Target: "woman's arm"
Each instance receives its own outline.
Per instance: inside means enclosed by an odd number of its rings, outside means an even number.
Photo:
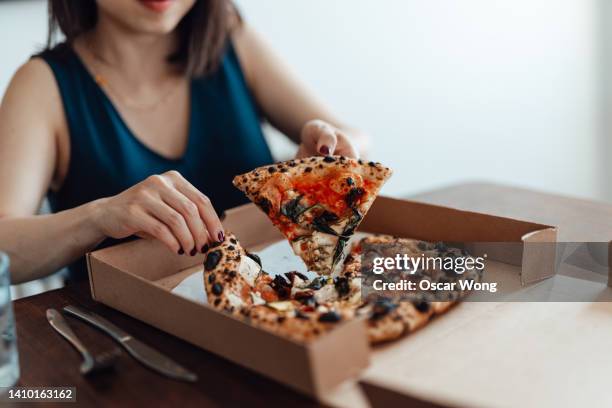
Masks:
[[[50,215],[35,215],[57,172],[58,150],[58,135],[65,123],[60,95],[49,67],[43,61],[33,60],[24,65],[13,78],[0,108],[0,250],[8,253],[11,258],[12,282],[18,283],[45,276],[67,265],[94,247],[106,237],[123,238],[134,234],[158,239],[173,251],[195,255],[207,242],[224,240],[223,228],[209,200],[175,171],[153,176],[115,196],[94,201],[73,209]]]
[[[253,29],[243,22],[233,30],[232,38],[248,83],[258,103],[262,108],[271,124],[296,142],[301,144],[299,155],[318,154],[327,154],[323,146],[329,149],[331,153],[354,155],[354,149],[363,155],[368,149],[368,139],[364,134],[355,129],[349,127],[337,120],[323,104],[294,76],[292,72]]]
[[[49,69],[42,61],[32,60],[19,69],[11,82],[0,107],[0,249],[8,253],[11,259],[13,281],[17,283],[46,275],[69,263],[104,238],[88,227],[89,219],[86,208],[67,211],[57,215],[32,216],[37,212],[55,173],[57,153],[56,135],[61,123],[57,121],[62,109],[58,92],[52,85],[53,78]]]

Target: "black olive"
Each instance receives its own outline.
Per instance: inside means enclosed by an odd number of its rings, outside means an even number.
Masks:
[[[372,308],[372,314],[370,318],[372,320],[377,320],[382,318],[388,314],[393,310],[397,308],[397,304],[392,302],[389,298],[380,298],[375,301]]]
[[[345,201],[346,203],[349,207],[353,207],[360,198],[365,194],[365,190],[360,187],[356,187],[358,188],[353,188],[349,191],[345,197]]]
[[[279,323],[283,323],[286,319],[286,317],[284,316],[278,316],[277,318],[277,322]]]
[[[220,304],[221,300],[222,299],[218,298],[214,300],[214,305],[217,306]]]
[[[232,245],[230,245],[226,248],[230,251],[236,250],[234,249],[236,248]]]
[[[301,302],[303,305],[311,307],[313,309],[317,307],[318,306],[318,302],[316,300],[314,296],[313,297],[307,298],[302,299]]]
[[[325,278],[321,277],[316,277],[318,278],[314,278],[311,282],[307,287],[307,288],[317,290],[321,289],[321,288],[324,284],[326,280]]]
[[[367,164],[371,167],[375,167],[376,165],[376,163],[372,161],[371,161]]]
[[[420,312],[425,313],[429,311],[430,310],[430,306],[429,302],[425,301],[420,301],[416,302],[412,302],[414,307]]]
[[[246,255],[254,261],[261,267],[262,267],[262,265],[260,257],[258,255],[248,252],[246,252]]]
[[[292,272],[287,272],[284,274],[291,283],[292,284],[294,283],[295,279],[296,276],[305,281],[309,280],[308,279],[305,275],[299,272],[295,271],[290,271]]]
[[[354,184],[354,182],[352,178],[351,177],[347,177],[346,182],[347,185],[349,186],[353,186]]]
[[[218,264],[222,257],[222,254],[220,250],[215,250],[215,251],[208,253],[208,254],[204,263],[205,270],[209,271],[215,268]]]
[[[213,294],[218,296],[222,294],[223,290],[223,286],[221,284],[217,283],[216,283],[212,286],[212,290]]]
[[[280,275],[276,275],[271,285],[278,295],[280,299],[286,299],[290,296],[291,290],[291,286],[289,282],[284,278]]]
[[[334,285],[340,297],[347,295],[350,291],[350,289],[349,280],[345,277],[336,277],[334,280]]]
[[[314,306],[316,302],[314,298],[314,292],[311,290],[303,290],[305,291],[296,292],[294,298],[301,303],[308,306]]]
[[[295,315],[295,317],[301,319],[306,320],[310,320],[308,316],[304,313],[298,310],[296,310]]]
[[[297,164],[296,162],[292,161],[287,164],[291,167],[295,167]]]
[[[266,198],[261,198],[256,204],[267,214],[269,213],[272,206],[271,202]]]
[[[313,170],[312,167],[306,167],[304,171],[304,172],[309,173]]]
[[[330,311],[320,315],[318,319],[319,322],[334,323],[339,322],[341,319],[341,315],[334,311]]]
[[[237,244],[237,240],[234,238],[230,238],[230,242],[233,244]]]
[[[290,284],[284,277],[280,275],[276,275],[274,278],[273,283],[273,285],[279,286],[283,287],[291,285]]]
[[[275,168],[271,166],[272,167],[268,167],[268,169],[267,169],[269,173],[273,173],[276,172],[276,168]]]
[[[437,242],[435,245],[435,249],[441,252],[446,252],[448,249],[445,243],[443,242]]]
[[[335,162],[335,158],[331,156],[325,156],[323,160],[324,162],[329,163]]]
[[[215,280],[215,274],[213,273],[211,273],[208,278],[208,282],[212,284]]]

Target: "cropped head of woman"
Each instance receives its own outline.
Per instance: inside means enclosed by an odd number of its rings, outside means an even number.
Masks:
[[[231,24],[237,24],[238,14],[230,1],[223,0],[50,0],[49,5],[50,16],[49,33],[49,46],[59,30],[63,34],[67,43],[71,43],[81,35],[94,29],[100,21],[128,34],[156,37],[175,35],[176,48],[170,57],[169,62],[182,64],[186,74],[192,76],[200,76],[210,71],[218,64]]]
[[[284,157],[273,158],[261,125],[265,121],[297,144],[296,157],[336,154],[355,157],[365,149],[366,136],[341,122],[301,83],[282,60],[240,15],[230,0],[49,0],[49,39],[47,49],[27,60],[14,76],[0,106],[0,246],[11,255],[15,283],[40,278],[68,265],[71,279],[86,278],[83,255],[92,249],[133,237],[158,240],[175,253],[189,257],[201,252],[208,244],[224,240],[225,232],[217,214],[245,202],[245,197],[232,186],[232,177]],[[41,203],[47,197],[52,214],[37,215]]]

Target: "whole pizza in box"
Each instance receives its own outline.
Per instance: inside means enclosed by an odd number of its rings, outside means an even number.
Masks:
[[[245,318],[253,324],[301,342],[310,340],[332,329],[340,322],[358,317],[365,318],[370,343],[378,343],[395,339],[425,325],[432,317],[445,311],[467,294],[463,291],[450,292],[444,300],[422,296],[408,300],[382,294],[364,295],[361,284],[367,277],[361,272],[371,266],[372,256],[402,254],[452,257],[469,255],[463,251],[438,244],[388,236],[372,236],[363,238],[345,252],[347,242],[371,206],[384,182],[391,176],[391,170],[381,164],[337,156],[293,160],[259,168],[234,178],[234,184],[262,209],[287,238],[293,250],[316,275],[313,279],[294,271],[273,277],[266,272],[257,256],[246,251],[235,236],[228,231],[225,241],[207,250],[204,266],[204,282],[209,303],[221,310]],[[443,268],[419,271],[419,277],[438,282],[448,282],[460,279],[481,280],[482,270],[460,276]]]

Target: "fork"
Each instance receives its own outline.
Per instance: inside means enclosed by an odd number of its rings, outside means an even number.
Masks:
[[[83,361],[80,367],[80,371],[82,375],[90,375],[113,367],[121,352],[117,347],[109,351],[100,353],[94,356],[87,349],[72,330],[62,315],[56,310],[51,308],[46,310],[46,315],[49,322],[52,327],[78,350],[82,356]]]

